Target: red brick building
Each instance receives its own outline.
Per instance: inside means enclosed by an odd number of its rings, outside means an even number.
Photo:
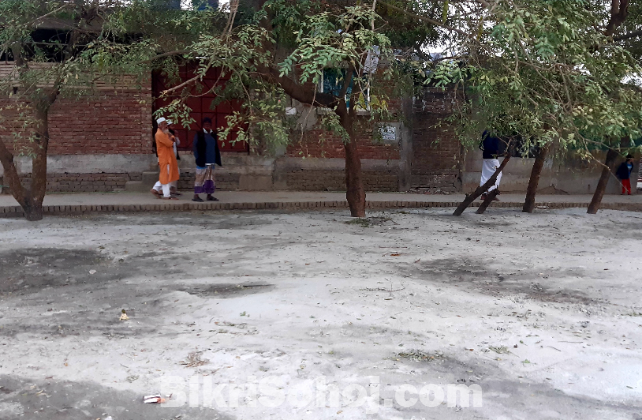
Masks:
[[[81,99],[58,99],[50,113],[50,140],[48,167],[49,175],[48,192],[101,192],[123,190],[147,190],[156,178],[157,164],[152,148],[153,111],[164,104],[156,98],[163,87],[162,79],[154,77],[143,88],[127,88],[99,87],[95,95]],[[385,141],[373,142],[372,128],[363,130],[360,137],[360,147],[366,190],[371,191],[403,191],[412,188],[452,191],[460,190],[460,169],[461,153],[459,144],[448,130],[431,128],[450,111],[451,97],[439,91],[427,90],[422,98],[397,101],[405,122],[390,124]],[[269,156],[250,151],[246,144],[222,141],[223,167],[217,170],[217,185],[220,189],[265,190],[299,190],[316,191],[345,189],[343,149],[340,139],[328,133],[323,133],[316,122],[318,111],[298,106],[299,113],[306,116],[305,129],[294,134],[290,146]],[[198,122],[204,117],[211,117],[218,128],[224,125],[226,116],[231,114],[240,105],[226,103],[211,108],[212,95],[189,100],[194,119]],[[190,151],[191,141],[199,124],[179,129],[177,134],[181,140],[181,188],[192,188],[194,163]],[[19,116],[5,113],[2,117],[0,136],[18,154],[22,144],[12,141],[12,133],[21,129],[22,121]],[[28,179],[30,171],[30,159],[17,157],[19,171]],[[0,167],[0,185],[3,172]]]

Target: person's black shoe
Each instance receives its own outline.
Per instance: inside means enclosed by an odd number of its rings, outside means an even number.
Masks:
[[[203,202],[204,200],[198,196],[195,196],[192,200],[192,201],[197,202]]]
[[[219,200],[211,195],[208,195],[207,197],[207,201],[219,201]]]

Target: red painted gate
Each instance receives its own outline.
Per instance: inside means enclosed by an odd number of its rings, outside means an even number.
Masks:
[[[221,76],[219,70],[211,69],[200,83],[200,88],[193,88],[192,96],[185,102],[192,110],[190,116],[196,121],[188,127],[179,126],[176,133],[181,141],[179,149],[186,150],[192,150],[192,143],[197,130],[201,130],[201,123],[203,118],[209,117],[215,130],[227,125],[226,117],[237,111],[241,111],[241,101],[226,101],[213,108],[212,101],[216,99],[216,95],[209,90],[216,84],[223,86],[227,79]],[[168,104],[174,99],[178,97],[179,91],[174,95],[163,99],[159,98],[162,91],[169,87],[174,86],[193,77],[195,65],[185,65],[180,68],[180,82],[168,83],[166,78],[158,73],[153,73],[152,84],[154,102],[153,107],[154,111]],[[219,138],[220,151],[229,152],[248,153],[249,149],[246,142],[235,142],[238,133],[234,131],[228,139]]]

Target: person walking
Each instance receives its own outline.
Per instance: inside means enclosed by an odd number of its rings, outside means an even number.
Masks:
[[[481,175],[480,186],[483,186],[492,176],[500,165],[498,158],[499,156],[503,155],[505,147],[504,142],[498,137],[493,135],[489,132],[485,131],[482,136],[482,141],[480,145],[480,148],[483,152],[482,174]],[[481,200],[485,200],[488,193],[498,188],[502,177],[502,171],[497,176],[497,177],[494,185],[490,186],[488,190],[481,195]],[[494,201],[500,201],[495,196]]]
[[[216,132],[212,130],[212,122],[210,118],[204,118],[202,121],[202,130],[196,133],[193,143],[193,149],[196,165],[196,172],[193,201],[200,202],[205,201],[198,195],[203,193],[207,194],[206,201],[219,201],[213,195],[216,190],[214,169],[216,164],[222,167],[221,158]]]
[[[176,146],[180,145],[180,138],[176,135],[175,131],[175,127],[172,121],[167,120],[167,124],[169,133],[175,137],[173,148],[177,161],[181,159]],[[158,180],[150,192],[158,197],[156,198],[161,198],[162,188],[162,184]],[[177,187],[177,181],[170,183],[170,194],[179,196],[183,194],[178,192]],[[154,140],[153,150],[158,158],[156,143]],[[179,170],[179,178],[180,176],[180,168]]]
[[[631,188],[630,177],[634,167],[633,160],[634,162],[633,156],[629,154],[626,157],[626,159],[618,168],[616,175],[620,181],[622,186],[621,196],[626,194],[631,195]]]
[[[167,121],[164,117],[157,119],[158,129],[155,135],[155,139],[160,169],[159,178],[163,194],[162,198],[170,200],[179,200],[171,195],[171,187],[176,185],[179,178],[178,166],[174,149],[174,144],[177,138],[169,132]],[[156,191],[154,188],[152,191]],[[160,194],[158,193],[159,199]]]

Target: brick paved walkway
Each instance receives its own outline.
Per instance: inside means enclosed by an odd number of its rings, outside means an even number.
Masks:
[[[192,203],[190,193],[186,193],[177,201],[160,200],[147,193],[103,193],[81,194],[50,194],[45,199],[45,213],[51,215],[62,215],[107,212],[187,211],[198,210],[247,210],[266,209],[295,210],[333,208],[348,208],[344,193],[314,192],[243,192],[223,191],[216,194],[220,202]],[[367,205],[369,209],[404,208],[456,207],[464,198],[464,194],[444,195],[433,195],[402,193],[367,193]],[[537,205],[541,207],[556,208],[587,207],[592,195],[542,195],[537,197]],[[610,195],[604,197],[602,209],[642,211],[642,194],[629,196]],[[0,195],[0,216],[22,216],[22,211],[13,198],[8,195]],[[500,202],[494,203],[492,207],[522,207],[524,194],[502,194]],[[479,200],[474,203],[473,207],[479,206]]]

